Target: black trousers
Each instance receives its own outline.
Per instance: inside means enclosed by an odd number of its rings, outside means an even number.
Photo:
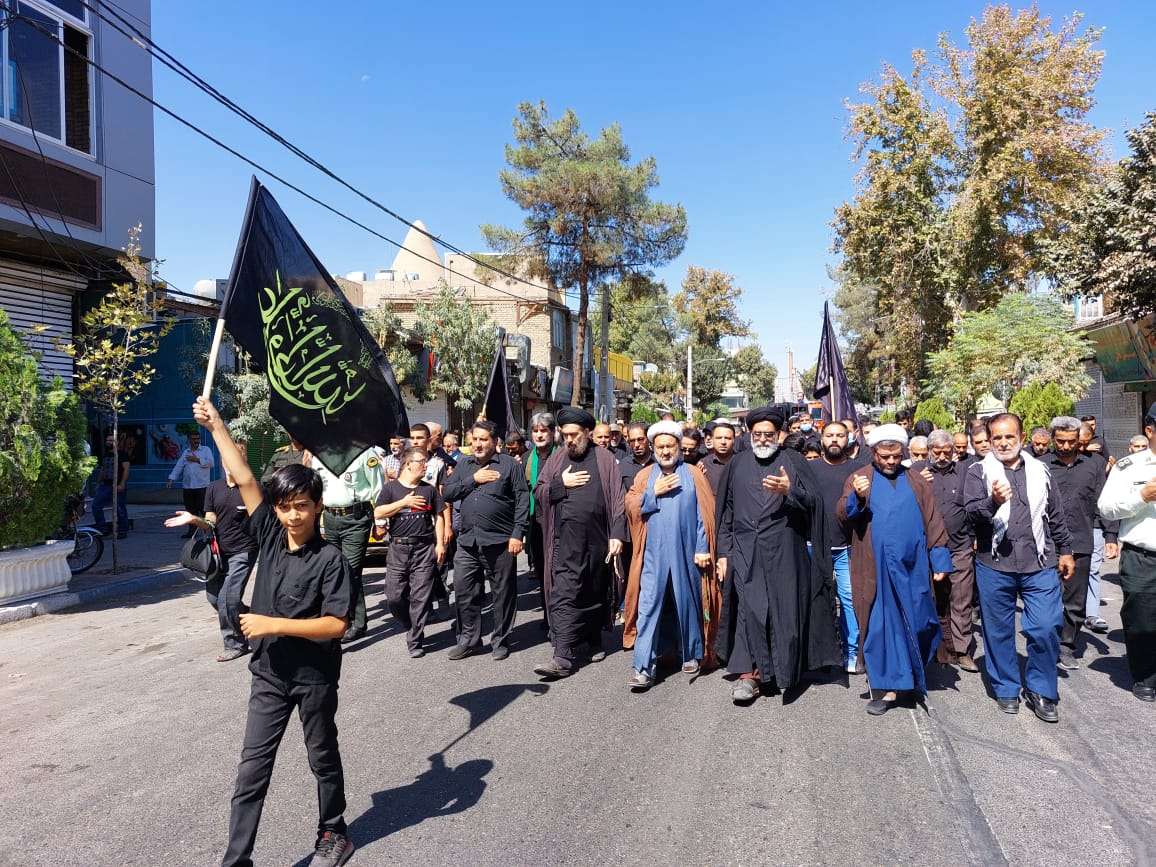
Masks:
[[[182,488],[182,495],[184,510],[203,518],[205,513],[204,506],[207,488]],[[128,527],[121,527],[122,531]]]
[[[1075,566],[1073,574],[1062,585],[1062,595],[1064,612],[1061,633],[1061,651],[1073,653],[1075,649],[1076,639],[1085,621],[1087,593],[1091,560],[1091,554],[1074,554]]]
[[[414,544],[392,541],[389,547],[385,579],[385,590],[391,614],[408,630],[407,645],[410,650],[422,647],[424,638],[424,629],[431,612],[438,565],[436,561],[436,546],[433,542]]]
[[[533,573],[533,580],[538,584],[540,603],[543,614],[543,624],[549,629],[549,614],[545,596],[544,571],[544,544],[542,527],[537,519],[532,519],[529,524],[527,535],[528,549],[528,556]]]
[[[324,535],[327,540],[338,546],[349,563],[351,571],[351,591],[352,609],[350,613],[350,627],[357,630],[365,630],[367,621],[367,610],[362,578],[363,566],[371,527],[373,523],[371,508],[360,517],[335,515],[328,511],[324,513]]]
[[[454,589],[456,605],[458,644],[476,648],[481,644],[482,608],[480,599],[487,571],[492,574],[494,628],[491,638],[491,648],[508,645],[509,634],[513,626],[517,606],[516,557],[510,554],[507,542],[485,545],[472,545],[459,541],[454,563]]]
[[[338,683],[300,683],[283,681],[270,673],[254,672],[245,733],[235,789],[231,804],[228,849],[221,864],[227,866],[250,867],[253,847],[278,748],[293,709],[297,709],[302,725],[309,764],[317,782],[319,818],[318,831],[348,832],[343,816],[346,806],[343,771],[339,750],[335,716],[338,704]]]
[[[1124,546],[1120,554],[1119,577],[1123,595],[1121,616],[1125,637],[1126,654],[1130,671],[1136,683],[1156,687],[1156,556],[1138,551],[1130,546]]]

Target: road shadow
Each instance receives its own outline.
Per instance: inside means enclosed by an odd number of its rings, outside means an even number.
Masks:
[[[417,776],[412,783],[373,793],[371,807],[350,824],[349,835],[356,845],[361,847],[433,818],[464,812],[478,803],[487,788],[486,776],[495,766],[490,759],[471,759],[454,766],[447,764],[446,755],[453,747],[524,694],[543,695],[550,689],[545,683],[495,685],[450,698],[450,703],[468,711],[469,720],[466,730],[438,752],[428,757],[429,767]]]
[[[1110,680],[1113,685],[1123,690],[1131,691],[1134,681],[1129,669],[1126,658],[1122,656],[1102,656],[1086,664],[1087,669],[1108,675]]]

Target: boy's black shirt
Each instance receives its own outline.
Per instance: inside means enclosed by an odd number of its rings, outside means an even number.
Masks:
[[[421,480],[412,489],[396,479],[387,482],[377,500],[376,506],[390,505],[403,499],[412,492],[426,499],[426,506],[422,509],[408,508],[388,518],[388,530],[391,537],[411,538],[428,536],[433,542],[435,533],[435,519],[444,509],[444,503],[436,488]]]
[[[263,502],[250,516],[251,533],[259,542],[260,558],[253,590],[251,613],[295,619],[310,619],[328,615],[340,618],[349,618],[351,605],[349,564],[338,548],[326,542],[318,531],[297,551],[289,552],[286,532],[269,502]],[[256,673],[269,672],[282,680],[304,683],[335,683],[340,675],[341,645],[338,639],[316,640],[277,634],[253,640],[250,669]]]

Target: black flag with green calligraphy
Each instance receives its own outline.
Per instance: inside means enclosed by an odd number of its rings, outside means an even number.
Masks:
[[[387,445],[390,436],[408,434],[409,422],[394,374],[384,355],[353,308],[282,211],[268,190],[254,178],[245,218],[220,315],[236,342],[266,374],[270,388],[270,414],[336,475],[340,475],[359,454],[372,445]]]

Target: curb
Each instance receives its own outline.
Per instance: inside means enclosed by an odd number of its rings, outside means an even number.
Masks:
[[[0,625],[16,622],[109,598],[125,595],[148,589],[184,575],[186,571],[183,567],[176,566],[134,578],[93,587],[77,592],[62,592],[39,599],[0,609]]]

